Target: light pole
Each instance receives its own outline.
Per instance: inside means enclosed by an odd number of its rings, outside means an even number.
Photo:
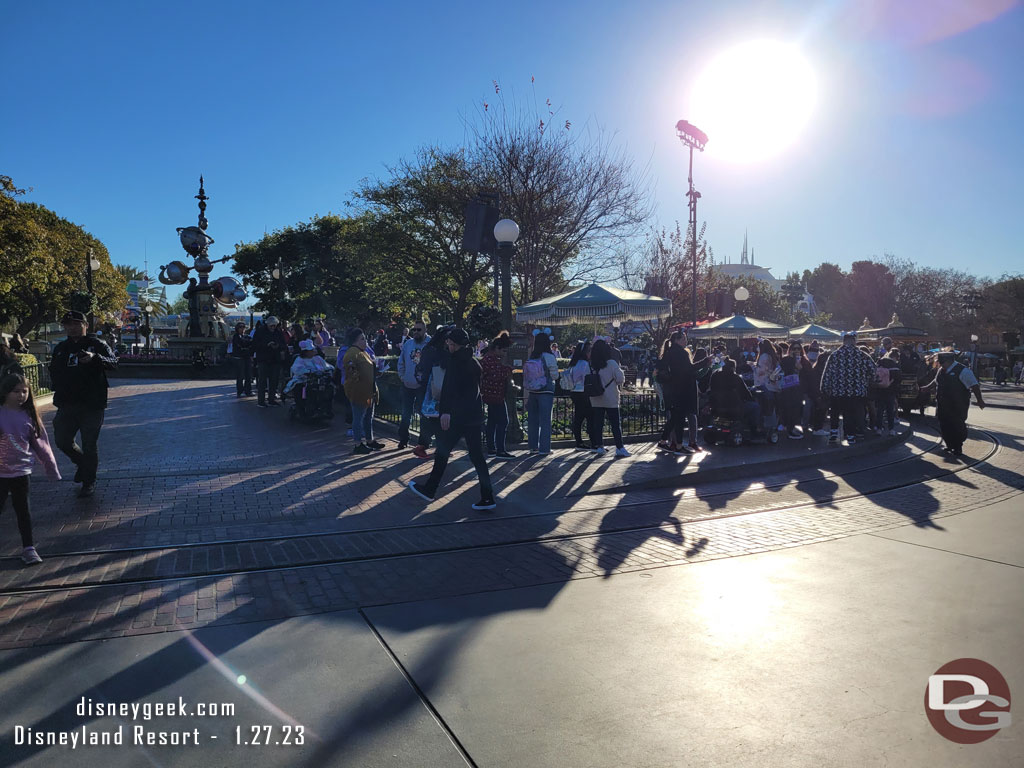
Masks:
[[[693,150],[703,151],[708,139],[707,135],[685,120],[679,120],[676,125],[677,136],[689,149],[689,163],[688,184],[690,245],[692,266],[692,318],[693,328],[697,323],[697,281],[698,277],[697,264],[697,201],[702,195],[693,187]]]
[[[621,320],[615,318],[612,322],[613,331],[614,335],[614,346],[618,347],[619,333],[621,326]]]
[[[511,286],[511,261],[515,251],[515,244],[519,237],[520,230],[517,224],[510,219],[502,219],[494,226],[494,235],[498,245],[498,253],[501,266],[501,300],[502,322],[503,327],[511,333],[512,327]]]
[[[502,325],[511,335],[512,329],[511,274],[511,261],[515,251],[515,244],[521,234],[518,225],[510,219],[501,219],[496,224],[493,231],[496,242],[501,269],[501,301]],[[519,443],[523,438],[523,431],[519,420],[517,398],[513,388],[506,388],[506,406],[509,418],[509,425],[507,435],[510,442]]]
[[[962,307],[970,314],[977,328],[977,312],[982,307],[983,294],[972,291],[964,295],[962,301]],[[977,346],[978,338],[977,334],[972,334],[970,338],[973,346],[972,364],[971,367],[972,372],[976,372],[977,364]]]
[[[93,255],[93,251],[90,247],[86,261],[86,269],[87,289],[91,299],[95,299],[92,276],[93,271],[99,269],[100,263]],[[88,317],[88,332],[91,333],[94,331],[94,313],[90,310]]]
[[[972,343],[972,356],[971,367],[972,373],[976,373],[977,369],[978,342],[979,338],[977,334],[972,334],[970,338]]]
[[[734,292],[734,298],[737,303],[744,302],[749,298],[749,290],[743,286],[737,287]],[[741,312],[737,311],[733,314],[742,314]]]

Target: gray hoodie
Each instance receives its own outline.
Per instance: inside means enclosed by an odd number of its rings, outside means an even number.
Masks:
[[[403,344],[398,361],[398,373],[405,387],[416,390],[426,382],[421,383],[416,378],[416,368],[423,349],[430,340],[430,335],[424,335],[423,339],[418,342],[410,337]]]

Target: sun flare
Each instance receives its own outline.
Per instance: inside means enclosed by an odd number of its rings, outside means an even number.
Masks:
[[[795,47],[772,41],[762,40],[740,44],[716,56],[697,78],[691,97],[689,119],[708,135],[707,152],[731,162],[756,162],[778,154],[798,139],[814,109],[816,97],[815,77],[811,66]]]

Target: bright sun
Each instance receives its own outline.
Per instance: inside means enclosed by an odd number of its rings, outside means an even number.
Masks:
[[[796,140],[812,113],[815,101],[815,78],[810,66],[796,48],[773,41],[754,41],[739,45],[724,52],[711,61],[698,78],[692,94],[689,120],[708,135],[707,152],[733,162],[755,162],[779,153]]]

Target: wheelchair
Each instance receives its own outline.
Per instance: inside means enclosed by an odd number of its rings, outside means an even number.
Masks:
[[[779,432],[774,429],[765,429],[753,430],[746,426],[741,404],[740,408],[712,405],[707,406],[702,436],[703,441],[709,446],[713,446],[721,442],[726,445],[739,446],[745,443],[766,443],[772,445],[778,444],[779,438]]]
[[[335,387],[332,374],[329,370],[314,374],[306,374],[301,382],[293,387],[290,393],[294,398],[289,408],[289,415],[290,419],[310,424],[332,419],[334,415],[333,405],[335,394]]]

